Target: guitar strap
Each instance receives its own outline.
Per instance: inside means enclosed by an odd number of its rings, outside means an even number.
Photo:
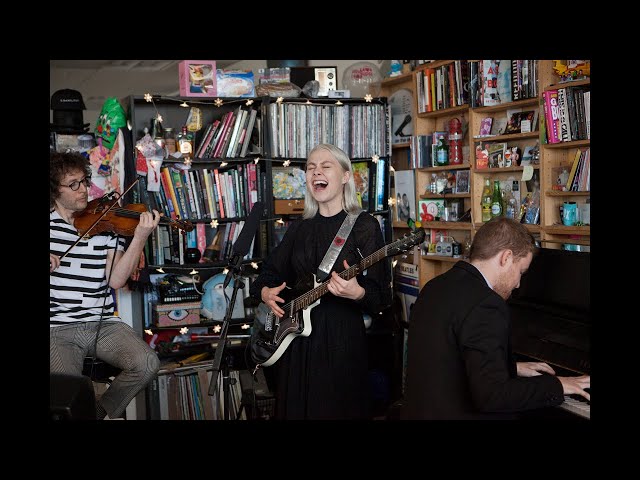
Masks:
[[[318,268],[316,275],[316,280],[322,282],[327,278],[345,243],[361,211],[357,214],[347,214],[341,226],[338,231]]]

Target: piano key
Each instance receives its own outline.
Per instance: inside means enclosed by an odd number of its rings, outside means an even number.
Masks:
[[[567,395],[565,397],[565,401],[558,407],[564,410],[568,411],[581,417],[586,419],[590,419],[590,404],[587,400],[582,397],[582,401]]]

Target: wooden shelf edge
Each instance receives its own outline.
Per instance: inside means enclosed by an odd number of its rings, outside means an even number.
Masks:
[[[565,191],[551,190],[547,190],[545,193],[546,196],[553,197],[579,196],[590,196],[592,192],[588,191]]]
[[[419,113],[416,115],[420,118],[428,118],[448,115],[449,114],[453,114],[469,110],[469,104],[465,104],[464,105],[428,112]]]
[[[550,149],[566,149],[582,147],[590,147],[590,139],[585,140],[579,140],[567,142],[562,142],[550,144],[542,144],[545,148]]]
[[[590,76],[585,79],[574,80],[558,83],[552,84],[544,88],[544,91],[556,90],[560,88],[583,86],[590,85]]]
[[[505,140],[510,140],[514,141],[533,138],[539,138],[539,132],[537,129],[536,131],[523,133],[509,134],[488,136],[484,137],[473,137],[474,143],[481,143],[486,141],[489,142],[493,142]]]
[[[526,106],[530,106],[537,105],[539,100],[537,96],[533,98],[526,99],[510,102],[504,103],[498,104],[500,105],[478,107],[470,109],[475,113],[482,113],[504,111],[511,109],[520,108]]]
[[[452,262],[454,263],[464,259],[463,257],[458,257],[456,258],[447,256],[429,255],[421,255],[420,258],[426,261],[433,261]]]

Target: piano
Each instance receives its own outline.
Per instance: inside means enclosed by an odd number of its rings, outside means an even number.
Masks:
[[[559,376],[577,376],[586,374],[590,375],[590,345],[591,323],[590,296],[590,253],[545,248],[541,248],[533,260],[527,273],[522,277],[520,287],[514,291],[508,302],[511,311],[512,323],[512,348],[518,361],[543,361],[551,365]],[[590,419],[590,402],[579,396],[566,396],[565,401],[559,408],[570,418]],[[556,412],[537,412],[544,416],[563,419],[563,415]]]

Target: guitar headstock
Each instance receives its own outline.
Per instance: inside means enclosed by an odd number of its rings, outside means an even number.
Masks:
[[[425,238],[425,230],[421,227],[419,227],[407,234],[406,234],[401,238],[393,243],[388,245],[387,252],[388,255],[396,255],[401,253],[405,253],[413,247],[423,242]]]

